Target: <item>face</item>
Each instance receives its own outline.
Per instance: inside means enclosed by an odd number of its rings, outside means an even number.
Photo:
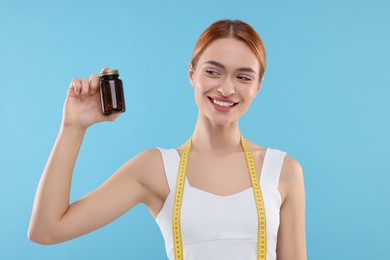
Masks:
[[[189,76],[191,84],[194,88],[195,101],[199,109],[200,116],[204,116],[214,123],[220,125],[226,125],[238,121],[239,117],[246,112],[260,88],[259,74],[260,66],[256,56],[244,42],[231,38],[224,38],[213,41],[204,51],[199,58],[195,68],[190,68]]]

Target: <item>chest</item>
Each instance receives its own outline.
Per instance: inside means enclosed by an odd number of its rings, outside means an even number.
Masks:
[[[191,153],[188,163],[187,171],[186,175],[189,186],[213,194],[222,196],[231,195],[245,190],[251,187],[251,183],[245,155],[243,152],[237,152],[219,156],[195,153]],[[253,151],[257,173],[258,178],[260,178],[264,155],[261,151]]]
[[[248,171],[246,165],[245,155],[237,157],[233,156],[225,157],[226,160],[214,160],[219,163],[214,163],[213,157],[197,157],[195,152],[190,157],[187,174],[189,178],[185,181],[181,209],[181,218],[180,222],[184,249],[184,253],[192,251],[196,256],[208,249],[226,253],[228,248],[236,253],[241,252],[241,257],[234,257],[229,251],[229,259],[251,259],[248,257],[242,258],[243,253],[253,250],[253,255],[256,255],[258,219],[253,191],[250,184]],[[274,167],[275,162],[273,150],[267,150],[266,155],[254,151],[255,162],[261,187],[266,217],[267,252],[275,252],[279,222],[279,217],[281,201],[277,186]],[[173,243],[172,222],[174,203],[174,192],[171,192],[166,199],[164,206],[156,219],[165,239],[167,252],[173,259]],[[175,190],[176,181],[180,158],[174,150],[172,157],[172,167],[166,167],[166,173],[171,191]],[[236,188],[233,182],[239,180],[241,175],[247,177],[247,186],[235,191],[227,189],[228,193],[224,195],[215,194],[223,184],[231,184]],[[212,186],[207,185],[213,177],[218,177],[216,189],[212,190],[205,190]],[[200,180],[197,184],[206,186],[195,186],[195,182],[190,180]],[[191,159],[198,167],[191,167]],[[215,259],[227,259],[227,257],[219,257]],[[232,163],[233,160],[242,162]],[[232,177],[220,178],[227,175]],[[209,259],[199,257],[195,259]],[[225,243],[233,243],[229,246]],[[218,244],[220,248],[215,249]],[[192,179],[193,175],[197,177]],[[275,259],[271,257],[266,258]]]

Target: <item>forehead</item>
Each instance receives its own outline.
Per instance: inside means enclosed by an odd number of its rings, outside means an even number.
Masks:
[[[235,68],[250,67],[259,73],[259,62],[256,56],[250,48],[243,42],[239,40],[232,38],[224,38],[222,39],[218,39],[210,43],[206,48],[199,58],[198,65],[203,66],[206,61],[212,60],[216,61],[222,64],[228,68]]]

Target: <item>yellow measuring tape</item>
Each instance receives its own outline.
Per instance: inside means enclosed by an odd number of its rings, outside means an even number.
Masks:
[[[183,250],[180,221],[180,216],[184,186],[189,154],[191,146],[192,138],[190,138],[186,143],[186,145],[180,159],[174,202],[173,216],[172,221],[173,232],[174,250],[176,260],[183,260]],[[266,220],[263,200],[260,186],[258,180],[253,155],[250,148],[243,137],[241,135],[241,144],[244,151],[249,171],[256,204],[258,216],[258,260],[266,260]]]

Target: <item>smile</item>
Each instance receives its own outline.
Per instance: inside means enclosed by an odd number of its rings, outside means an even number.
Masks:
[[[234,105],[234,103],[223,102],[212,99],[212,101],[213,103],[223,107],[230,107]]]
[[[232,110],[238,103],[239,102],[228,102],[224,101],[216,100],[210,97],[208,97],[208,98],[215,109],[220,112],[228,112]],[[228,101],[233,101],[231,100],[230,100]]]
[[[225,102],[216,100],[210,97],[207,97],[211,100],[210,101],[217,105],[221,107],[231,107],[237,104],[239,103],[237,103]]]

